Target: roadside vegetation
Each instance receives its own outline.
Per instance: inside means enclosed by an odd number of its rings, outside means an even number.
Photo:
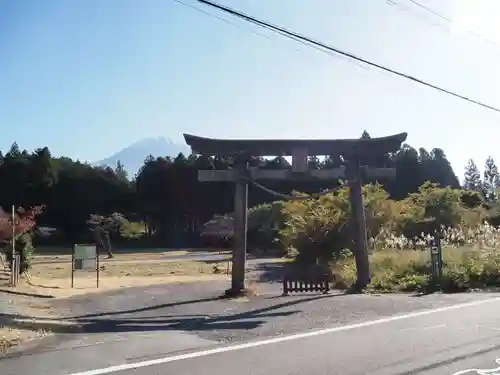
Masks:
[[[147,253],[157,249],[173,248],[230,247],[231,241],[223,238],[212,244],[209,236],[201,236],[203,225],[212,218],[226,218],[233,205],[233,187],[227,183],[202,183],[197,180],[197,170],[230,169],[233,159],[180,154],[176,157],[152,156],[146,159],[142,167],[132,179],[120,162],[114,167],[97,167],[63,157],[53,157],[46,146],[29,153],[14,143],[8,152],[0,155],[0,176],[3,182],[0,197],[0,205],[5,211],[0,213],[0,240],[5,246],[5,256],[8,263],[13,240],[17,251],[22,255],[21,273],[30,269],[33,255],[42,255],[42,249],[58,247],[67,252],[74,243],[97,243],[100,253],[112,258],[125,248]],[[415,290],[433,287],[429,274],[427,242],[437,224],[444,232],[445,274],[440,287],[459,290],[496,286],[496,226],[500,224],[500,206],[497,191],[500,187],[500,175],[493,159],[486,159],[483,180],[473,160],[468,163],[462,188],[442,149],[435,148],[430,151],[404,144],[397,152],[385,155],[369,162],[375,166],[386,166],[396,169],[396,178],[377,181],[366,180],[364,189],[373,278],[371,287],[377,290]],[[250,188],[250,210],[248,235],[250,251],[264,255],[285,255],[300,265],[320,263],[328,265],[336,277],[338,287],[352,284],[353,262],[351,251],[350,209],[347,188],[311,201],[272,202],[270,194]],[[275,181],[270,188],[288,195],[295,189],[311,194],[335,186],[338,182],[295,183]],[[326,169],[340,167],[344,161],[337,154],[321,158],[309,158],[309,169]],[[282,157],[271,159],[253,158],[249,164],[266,169],[290,168]],[[13,233],[10,209],[16,207],[15,229]],[[370,138],[365,131],[361,138]]]
[[[369,290],[381,292],[427,292],[437,290],[456,292],[478,289],[495,288],[500,286],[500,230],[488,221],[498,222],[497,207],[485,201],[481,193],[463,189],[443,188],[427,181],[416,192],[401,200],[393,200],[380,184],[372,184],[364,186],[365,207],[369,240],[372,280]],[[335,288],[348,289],[355,282],[356,272],[353,254],[350,249],[351,237],[350,207],[347,187],[314,200],[280,201],[256,206],[249,212],[249,239],[255,239],[251,245],[261,248],[272,249],[291,259],[293,264],[302,268],[318,264],[327,265],[333,275]],[[443,251],[443,276],[439,281],[431,277],[429,245],[437,228],[441,234]]]

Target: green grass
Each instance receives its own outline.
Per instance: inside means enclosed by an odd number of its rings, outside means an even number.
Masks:
[[[444,248],[443,253],[443,276],[441,280],[436,280],[431,277],[430,258],[429,252],[424,250],[383,250],[374,252],[370,257],[370,261],[372,276],[372,281],[369,287],[372,291],[387,292],[425,292],[440,289],[446,292],[458,292],[477,289],[484,289],[500,287],[500,254],[495,250],[482,250],[467,248]],[[348,259],[332,267],[336,275],[338,284],[347,287],[353,284],[356,278],[356,271],[353,259]]]
[[[139,238],[145,235],[146,231],[146,226],[144,222],[130,222],[126,224],[121,228],[121,235],[125,238],[134,239]]]

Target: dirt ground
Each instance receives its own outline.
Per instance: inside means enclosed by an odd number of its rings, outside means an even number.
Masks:
[[[3,312],[6,316],[21,314],[19,315],[44,317],[49,318],[57,315],[46,300],[34,298],[30,296],[16,295],[11,295],[0,292],[0,302]],[[6,326],[3,320],[8,318],[4,316],[0,316],[0,357],[7,352],[7,350],[22,343],[49,335],[50,332],[42,330],[35,330],[28,327],[24,328],[14,328]]]
[[[71,262],[35,263],[30,271],[31,287],[33,293],[47,293],[56,297],[66,297],[76,294],[96,292],[133,286],[208,280],[228,278],[230,273],[230,262],[180,261],[171,261],[167,259],[159,259],[152,257],[146,257],[142,254],[140,260],[131,256],[121,256],[110,261],[100,263],[98,272],[94,270],[78,270],[73,273],[73,288],[72,283]],[[97,289],[97,277],[99,277],[99,286]]]
[[[142,252],[115,252],[113,259],[107,259],[101,255],[101,262],[109,262],[131,260],[143,260],[147,261],[152,260],[167,260],[165,259],[184,256],[194,252],[189,250],[169,250],[171,251],[157,252],[159,251],[149,252],[148,251]],[[34,257],[34,263],[51,262],[71,262],[71,257],[70,250],[68,250],[63,254],[41,254]],[[231,255],[231,250],[200,250],[195,253],[201,255],[211,254],[226,255]]]
[[[99,287],[97,287],[97,270],[75,271],[72,288],[71,273],[72,265],[70,259],[65,256],[52,257],[52,261],[43,262],[47,257],[37,257],[27,277],[23,277],[17,288],[0,290],[0,309],[10,316],[18,314],[23,316],[50,317],[57,317],[57,312],[51,307],[50,299],[71,297],[79,294],[98,293],[122,288],[174,283],[186,283],[198,281],[223,280],[229,280],[230,271],[230,263],[226,261],[207,262],[201,261],[173,261],[166,258],[158,258],[158,253],[149,255],[142,254],[134,254],[118,255],[111,261],[104,261],[100,263],[99,272]],[[51,334],[46,331],[33,331],[26,323],[24,328],[13,328],[3,325],[0,315],[0,355],[10,348],[23,342]]]

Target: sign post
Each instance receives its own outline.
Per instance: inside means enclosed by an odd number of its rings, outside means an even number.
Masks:
[[[436,231],[432,240],[431,239],[430,248],[431,263],[432,277],[435,279],[440,280],[442,276],[443,259],[442,258],[441,236],[439,231]]]
[[[100,271],[99,266],[99,258],[96,245],[88,244],[76,244],[73,246],[72,259],[71,288],[75,287],[74,286],[74,277],[75,271],[80,270],[96,270],[96,287],[99,288],[99,275]]]

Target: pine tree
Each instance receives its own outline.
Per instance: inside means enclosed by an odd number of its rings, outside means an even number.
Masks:
[[[128,174],[123,164],[118,160],[115,168],[115,172],[116,174],[121,180],[126,181],[128,177]]]
[[[429,181],[437,183],[443,187],[449,186],[453,188],[459,188],[460,184],[458,179],[453,170],[443,150],[439,148],[433,148],[429,154],[430,159],[421,161],[424,177],[424,181]],[[426,156],[424,152],[421,152],[422,156]]]
[[[464,180],[463,188],[469,190],[478,192],[482,192],[483,186],[481,179],[480,172],[477,166],[474,161],[470,159],[465,167]]]
[[[495,201],[498,197],[497,190],[500,186],[500,175],[497,167],[493,159],[490,155],[487,159],[485,164],[483,188],[486,199],[490,201]]]
[[[365,130],[362,133],[360,140],[361,139],[371,139],[371,137],[369,133]]]

